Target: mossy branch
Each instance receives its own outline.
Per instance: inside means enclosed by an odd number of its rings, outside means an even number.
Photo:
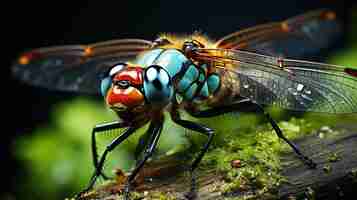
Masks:
[[[352,188],[357,188],[357,132],[353,131],[346,131],[343,133],[334,134],[330,129],[326,131],[331,133],[322,134],[321,132],[306,136],[295,141],[303,150],[305,154],[310,156],[318,165],[316,169],[309,169],[291,152],[280,155],[281,159],[281,173],[284,180],[274,188],[270,187],[266,190],[257,190],[250,183],[250,187],[243,187],[243,182],[228,190],[224,188],[231,180],[227,180],[227,175],[214,168],[206,167],[197,171],[199,190],[197,199],[209,200],[224,199],[247,199],[252,198],[265,199],[298,199],[302,197],[309,199],[339,199],[351,193],[357,194],[357,191]],[[136,192],[132,193],[132,199],[185,199],[184,193],[189,190],[190,179],[185,170],[184,162],[154,162],[151,164],[147,165],[136,180],[135,187]],[[98,187],[93,191],[83,195],[83,199],[90,200],[108,200],[121,199],[120,195],[125,177],[123,174],[119,174],[116,181],[107,182]],[[240,167],[230,169],[232,170],[242,170],[245,166]],[[356,130],[355,126],[349,130]]]

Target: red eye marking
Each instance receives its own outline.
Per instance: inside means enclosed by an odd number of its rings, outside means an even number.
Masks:
[[[29,64],[30,61],[36,59],[40,58],[41,56],[42,55],[38,52],[34,51],[29,51],[31,52],[27,52],[22,55],[18,60],[19,64],[24,65]]]
[[[106,101],[110,105],[117,105],[118,103],[129,108],[142,104],[144,101],[144,97],[142,93],[136,88],[134,87],[130,87],[126,89],[121,89],[114,86],[109,90]],[[143,79],[142,75],[143,73],[143,69],[139,67],[128,67],[124,70],[119,72],[119,73],[114,76],[113,81],[120,81],[124,80],[129,81],[132,86],[139,86],[143,84]]]
[[[352,76],[357,77],[357,69],[347,68],[344,69],[345,73],[346,73]]]
[[[108,105],[114,105],[118,103],[119,103],[129,108],[139,105],[144,102],[144,97],[142,93],[140,91],[133,87],[132,87],[128,89],[115,89],[111,88],[108,93],[106,100]]]
[[[129,67],[123,71],[116,74],[113,80],[116,81],[117,79],[117,81],[121,80],[125,80],[129,81],[132,85],[141,85],[143,84],[143,80],[142,75],[143,69],[139,67]]]

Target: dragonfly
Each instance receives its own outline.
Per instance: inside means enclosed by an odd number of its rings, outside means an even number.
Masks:
[[[35,49],[22,53],[12,68],[14,76],[29,84],[54,90],[75,92],[102,96],[107,106],[117,114],[118,120],[109,123],[97,124],[91,132],[94,172],[87,187],[80,194],[91,190],[99,177],[106,177],[102,170],[108,154],[141,127],[148,124],[146,144],[139,143],[142,156],[128,177],[123,191],[125,199],[129,199],[133,181],[146,162],[152,155],[158,143],[164,122],[164,113],[168,113],[173,122],[195,133],[201,133],[207,140],[190,165],[191,185],[187,195],[191,199],[195,198],[197,187],[194,173],[214,138],[215,131],[205,125],[181,118],[180,111],[184,111],[196,118],[204,118],[216,116],[231,112],[253,112],[264,116],[279,137],[288,144],[305,165],[315,169],[316,163],[302,152],[299,147],[285,137],[278,125],[265,109],[265,106],[274,106],[295,111],[318,112],[338,114],[357,112],[357,70],[349,67],[292,59],[316,52],[328,46],[339,36],[341,28],[334,12],[329,10],[315,10],[283,21],[264,24],[232,33],[216,41],[211,40],[197,33],[184,37],[164,34],[152,41],[140,39],[120,39],[84,45],[67,45]],[[100,156],[98,156],[96,139],[99,133],[120,128],[126,129],[108,145]]]

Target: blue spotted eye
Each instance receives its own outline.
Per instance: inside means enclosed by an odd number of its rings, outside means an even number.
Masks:
[[[144,81],[143,88],[146,99],[149,103],[155,106],[161,107],[166,105],[170,102],[173,95],[173,88],[171,78],[168,73],[165,69],[157,65],[152,65],[145,70],[144,75]]]

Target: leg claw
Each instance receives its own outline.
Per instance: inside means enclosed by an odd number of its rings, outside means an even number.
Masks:
[[[187,200],[192,200],[197,198],[197,193],[194,191],[190,191],[188,192],[183,196],[185,196]]]
[[[124,196],[124,200],[130,200],[130,184],[131,183],[127,182],[124,187],[123,196]]]
[[[193,169],[190,169],[191,181],[191,187],[189,192],[188,192],[184,195],[188,200],[192,200],[197,198],[197,193],[196,189],[197,189],[196,177],[195,173]]]

